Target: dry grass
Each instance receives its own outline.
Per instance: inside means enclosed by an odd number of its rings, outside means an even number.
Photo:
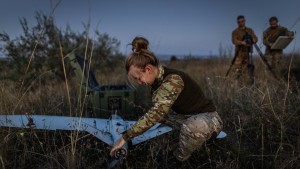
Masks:
[[[207,96],[213,99],[224,122],[224,130],[230,135],[224,140],[217,140],[211,141],[199,151],[195,152],[189,160],[182,164],[182,168],[220,168],[224,169],[243,168],[300,168],[300,125],[299,86],[296,81],[277,81],[272,79],[259,60],[255,60],[256,69],[255,73],[256,83],[254,87],[247,87],[239,88],[235,86],[233,81],[224,77],[230,63],[230,59],[213,58],[198,60],[185,60],[162,63],[168,66],[182,70],[191,75],[201,86]],[[85,133],[80,133],[74,143],[73,132],[51,132],[1,128],[0,133],[1,137],[0,164],[3,168],[104,168],[110,159],[108,155],[109,147]],[[0,114],[36,114],[69,115],[69,103],[64,82],[53,82],[49,81],[45,84],[40,84],[36,82],[33,89],[19,92],[17,82],[1,81],[0,86]],[[176,168],[172,162],[172,152],[170,148],[177,138],[170,134],[166,134],[140,145],[133,147],[124,163],[123,168]],[[103,84],[116,84],[125,83],[125,75],[122,66],[100,72],[96,68],[97,80]],[[72,110],[77,111],[77,98],[78,86],[74,79],[69,82]]]

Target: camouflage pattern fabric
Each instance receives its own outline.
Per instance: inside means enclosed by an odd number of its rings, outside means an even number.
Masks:
[[[223,126],[222,122],[217,112],[210,112],[208,113],[201,113],[196,115],[192,115],[192,116],[185,120],[181,127],[178,147],[174,152],[174,156],[180,161],[184,161],[188,159],[195,150],[200,149],[203,143],[210,138],[215,133],[219,133],[221,130]]]
[[[282,74],[285,66],[286,65],[283,61],[283,50],[281,49],[272,50],[271,47],[272,45],[276,40],[279,36],[287,36],[289,31],[288,30],[288,29],[284,27],[279,26],[275,28],[272,28],[270,27],[264,31],[263,36],[263,43],[266,47],[265,54],[269,64],[274,73],[280,77],[281,77]]]
[[[288,35],[288,29],[284,27],[279,26],[275,28],[270,27],[263,32],[263,41],[264,45],[268,47],[272,46],[272,45],[276,40],[279,36],[284,36]],[[266,48],[266,53],[269,49],[270,51],[270,48]]]
[[[231,77],[236,80],[237,80],[238,85],[241,86],[247,82],[248,78],[248,66],[247,68],[248,62],[247,58],[248,60],[249,53],[241,51],[240,52],[239,50],[238,55],[233,66],[232,67],[232,73]]]
[[[143,133],[160,121],[163,120],[166,115],[170,110],[174,102],[177,98],[183,89],[184,87],[184,83],[180,76],[175,74],[171,74],[164,78],[159,88],[155,91],[154,92],[152,98],[153,103],[153,107],[133,125],[130,129],[123,133],[123,137],[126,141],[130,139]],[[160,65],[157,79],[162,80],[163,69]]]
[[[283,57],[283,53],[282,50],[272,50],[274,51],[270,51],[266,53],[266,56],[268,63],[270,66],[272,70],[276,75],[280,75],[282,70],[283,69],[284,69]]]
[[[253,41],[257,42],[257,37],[252,29],[248,27],[244,27],[246,28],[236,28],[232,33],[232,42],[235,46],[235,51],[237,51],[237,54],[235,62],[232,68],[233,71],[231,75],[235,80],[237,80],[239,86],[246,84],[248,79],[248,73],[247,75],[248,69],[247,67],[248,63],[248,59],[249,53],[250,51],[248,46],[243,46],[242,44],[244,36],[246,33],[250,35],[253,39]]]
[[[192,115],[188,115],[180,114],[183,112],[174,112],[171,108],[173,104],[180,94],[184,88],[184,83],[182,79],[179,75],[175,74],[170,74],[163,78],[164,70],[162,66],[159,66],[158,78],[155,80],[160,83],[158,89],[153,92],[153,96],[152,98],[154,105],[147,113],[143,116],[128,130],[123,133],[123,138],[127,141],[136,136],[140,135],[146,131],[158,122],[162,122],[171,125],[175,131],[180,131],[179,136],[179,145],[174,154],[178,160],[183,161],[189,158],[192,152],[200,148],[204,142],[208,139],[215,133],[219,133],[222,128],[222,122],[217,112],[203,113]]]
[[[242,45],[243,39],[244,41],[244,36],[246,33],[250,35],[253,39],[254,42],[257,42],[257,37],[252,29],[248,27],[244,27],[246,28],[236,28],[232,33],[232,42],[235,46],[237,51],[238,47],[238,46]],[[248,52],[246,48],[247,47],[242,47],[241,50],[245,52]]]

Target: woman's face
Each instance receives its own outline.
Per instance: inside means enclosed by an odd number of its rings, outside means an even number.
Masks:
[[[129,70],[128,75],[132,77],[140,84],[152,85],[154,82],[157,76],[157,67],[156,67],[152,65],[148,64],[149,65],[146,65],[145,69],[142,69],[135,66],[131,66]]]

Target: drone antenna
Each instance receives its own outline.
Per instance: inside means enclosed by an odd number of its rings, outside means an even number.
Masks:
[[[298,17],[296,21],[294,23],[290,28],[289,30],[290,30],[297,24],[300,19],[300,17]]]

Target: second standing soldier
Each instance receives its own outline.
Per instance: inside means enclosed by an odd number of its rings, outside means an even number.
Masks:
[[[263,34],[263,42],[266,47],[266,49],[265,54],[267,58],[272,70],[278,75],[281,76],[284,72],[284,64],[282,59],[283,55],[283,49],[271,49],[271,47],[276,40],[279,36],[284,36],[293,37],[293,32],[290,31],[286,28],[278,25],[278,18],[274,16],[269,19],[269,21],[270,27],[265,30]]]

